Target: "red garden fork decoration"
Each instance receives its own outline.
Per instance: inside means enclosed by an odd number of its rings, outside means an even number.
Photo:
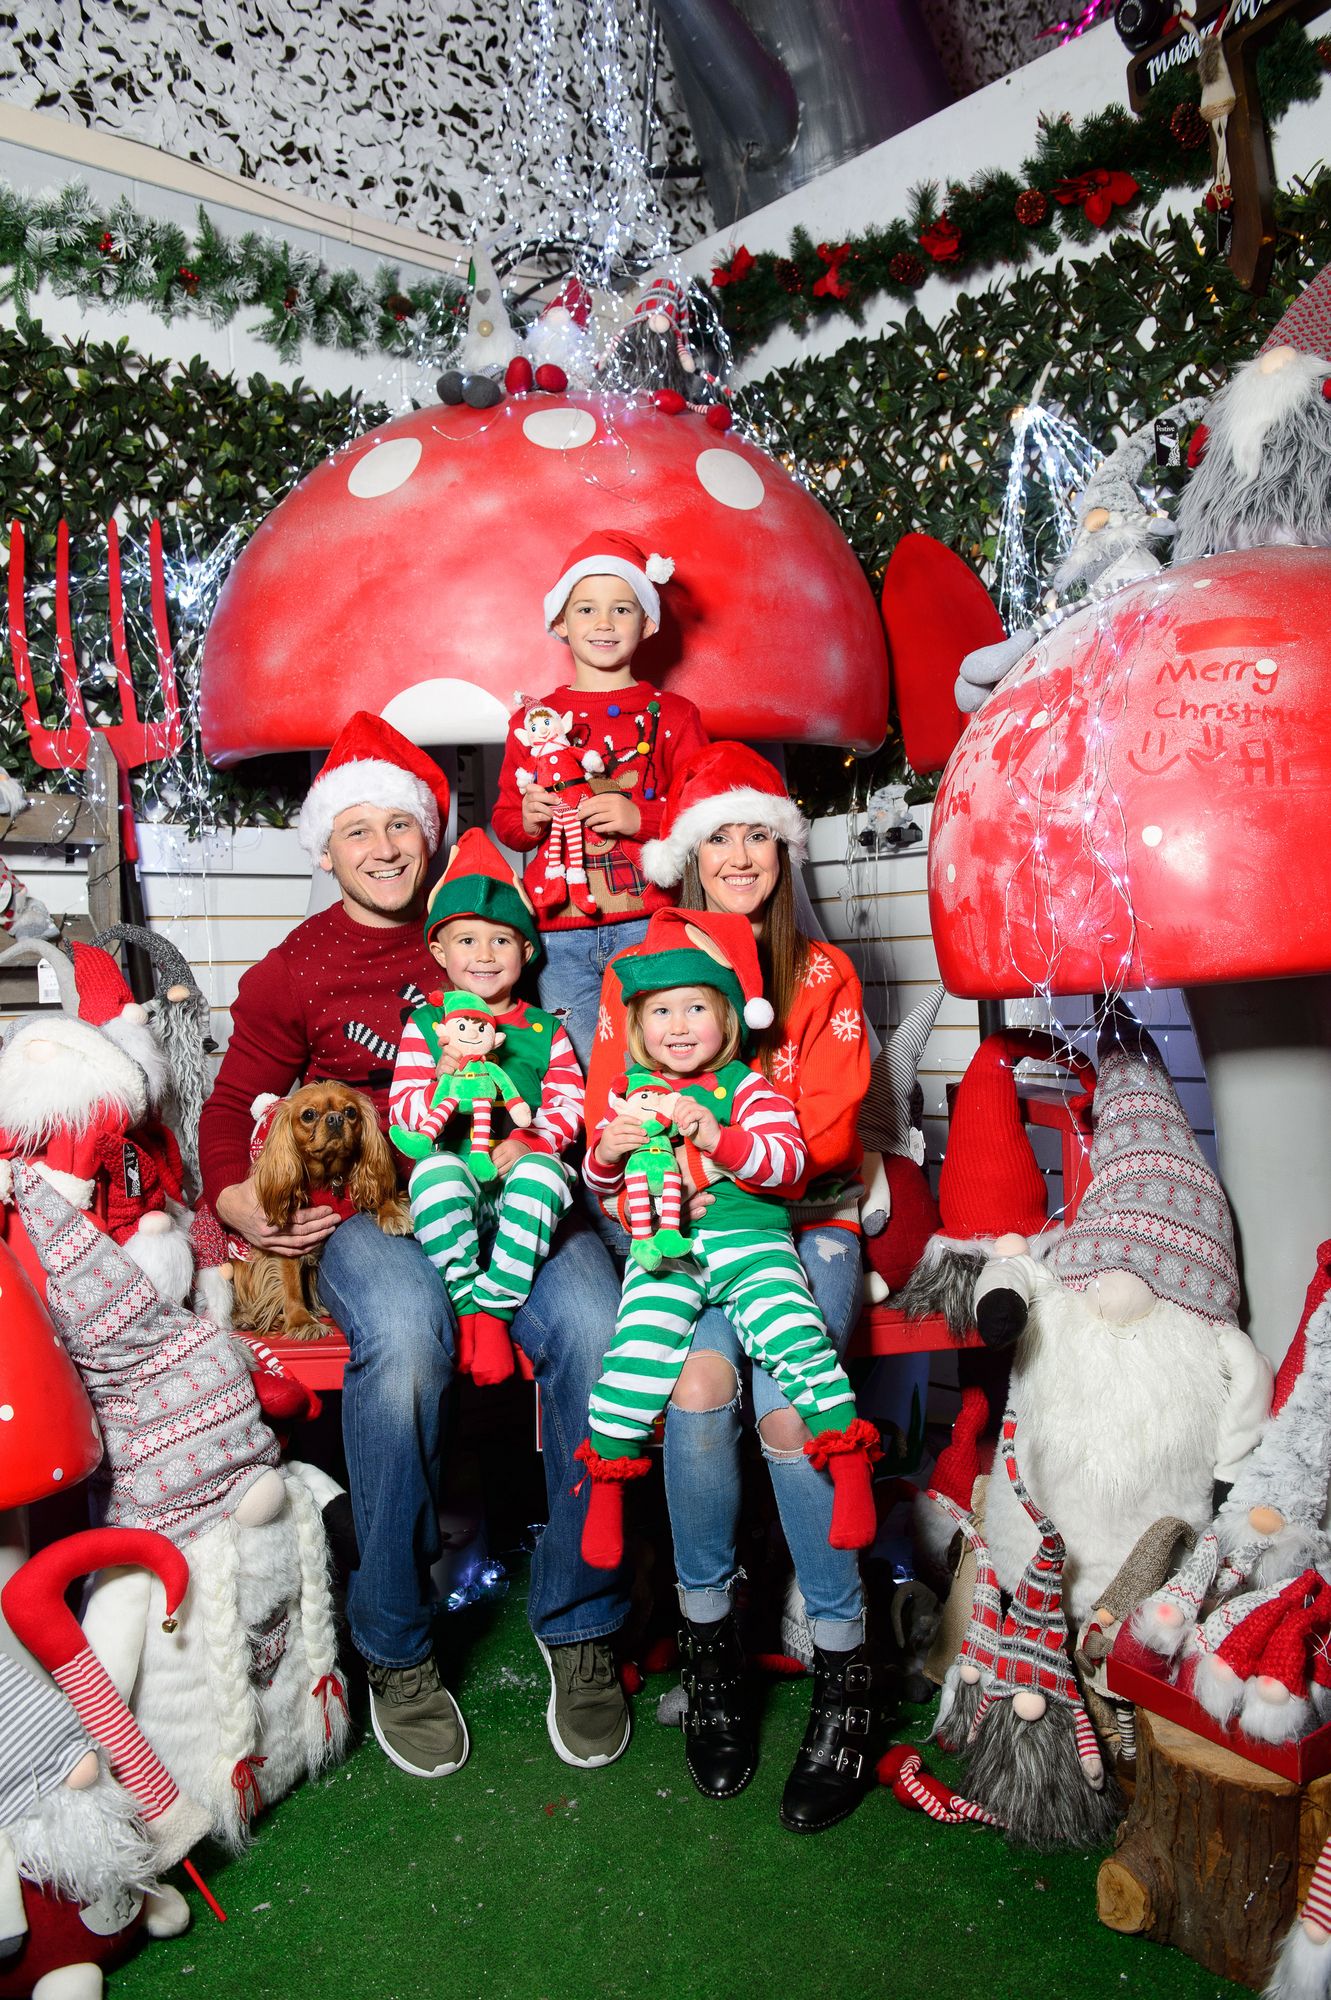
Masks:
[[[21,523],[11,524],[8,601],[11,654],[32,756],[38,765],[51,770],[84,770],[92,732],[85,712],[74,647],[69,588],[69,532],[63,519],[57,529],[55,612],[58,662],[69,723],[64,727],[49,727],[42,722],[31,666],[25,614],[25,541]],[[161,523],[155,518],[148,529],[151,613],[162,702],[162,719],[148,723],[139,718],[126,638],[118,526],[113,518],[108,524],[108,587],[112,646],[122,719],[103,730],[122,773],[131,768],[169,758],[181,750],[183,731],[167,614]]]

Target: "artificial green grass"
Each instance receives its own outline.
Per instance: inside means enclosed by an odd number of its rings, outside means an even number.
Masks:
[[[658,1678],[637,1698],[634,1740],[618,1765],[584,1773],[557,1761],[544,1731],[548,1681],[525,1620],[525,1591],[516,1587],[502,1603],[446,1621],[444,1667],[469,1719],[472,1755],[460,1774],[431,1784],[397,1772],[370,1739],[343,1766],[262,1816],[251,1851],[205,1871],[229,1918],[220,1927],[190,1891],[196,1920],[184,1938],[153,1944],[110,1979],[112,2000],[530,2000],[857,2000],[1106,2000],[1106,1995],[1187,2000],[1244,1994],[1176,1952],[1108,1932],[1095,1921],[1096,1856],[1019,1857],[988,1829],[938,1826],[877,1790],[844,1824],[816,1838],[785,1833],[776,1816],[781,1787],[807,1717],[808,1682],[776,1682],[766,1702],[760,1770],[745,1795],[721,1805],[701,1799],[686,1776],[681,1735],[655,1723],[655,1697],[672,1683]],[[922,1743],[929,1712],[908,1709],[897,1734]]]

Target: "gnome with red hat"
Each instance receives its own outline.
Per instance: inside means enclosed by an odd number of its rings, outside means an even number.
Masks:
[[[976,1324],[1016,1341],[1010,1390],[1027,1476],[1067,1546],[1067,1598],[1078,1623],[1092,1613],[1139,1537],[1158,1519],[1174,1515],[1199,1531],[1211,1520],[1214,1484],[1231,1480],[1258,1436],[1269,1405],[1270,1369],[1237,1323],[1238,1282],[1229,1209],[1218,1181],[1204,1158],[1154,1044],[1134,1023],[1111,1016],[1102,1034],[1090,1185],[1074,1220],[1036,1264],[1017,1238],[1002,1242],[976,1284]],[[1035,1534],[1010,1485],[994,1482],[985,1526],[1000,1582],[1010,1590],[1033,1552]]]

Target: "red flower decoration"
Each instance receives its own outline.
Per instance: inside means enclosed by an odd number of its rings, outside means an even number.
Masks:
[[[712,285],[718,289],[741,282],[754,267],[755,259],[742,244],[735,252],[728,263],[714,268],[712,274]]]
[[[928,256],[936,263],[952,263],[959,260],[961,249],[961,235],[955,224],[945,214],[921,232],[917,240]]]
[[[851,295],[852,285],[843,273],[842,267],[851,255],[851,245],[847,242],[837,246],[821,243],[817,247],[817,254],[827,267],[823,275],[811,287],[812,295],[820,297],[825,296],[842,301]]]
[[[100,238],[99,248],[102,255],[110,255],[113,250],[113,237],[111,231],[105,231]]]
[[[1094,169],[1056,184],[1052,192],[1061,206],[1080,206],[1088,219],[1094,226],[1103,226],[1109,219],[1114,208],[1129,203],[1139,191],[1139,185],[1133,176],[1121,170]]]

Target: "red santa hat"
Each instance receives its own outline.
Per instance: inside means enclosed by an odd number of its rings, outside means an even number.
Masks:
[[[674,575],[674,559],[658,554],[647,554],[629,534],[614,530],[597,530],[583,540],[568,556],[558,580],[543,599],[545,629],[549,630],[560,617],[577,582],[591,575],[613,575],[629,585],[647,617],[659,626],[662,613],[657,585],[666,583]]]
[[[430,854],[434,854],[449,813],[450,793],[447,777],[424,752],[381,717],[362,709],[353,714],[337,737],[301,808],[297,829],[302,848],[315,860],[325,851],[337,816],[352,807],[368,805],[386,810],[399,809],[409,813],[422,826]]]
[[[756,942],[748,919],[734,914],[708,911],[686,911],[671,907],[652,913],[643,945],[619,956],[612,962],[626,1002],[635,996],[687,985],[708,985],[725,994],[747,1030],[761,1031],[773,1023],[773,1008],[763,994]]]
[[[659,837],[643,845],[643,870],[657,886],[669,887],[679,883],[686,863],[704,839],[721,826],[734,823],[767,825],[786,845],[793,863],[803,861],[807,848],[809,825],[773,765],[744,743],[723,740],[705,745],[683,760],[674,773],[665,799]]]
[[[560,291],[543,310],[542,317],[546,317],[560,311],[565,312],[575,325],[585,329],[590,317],[593,302],[591,293],[583,282],[575,275],[571,277]]]
[[[1231,1215],[1223,1189],[1200,1149],[1154,1043],[1139,1025],[1110,1021],[1102,1033],[1102,1057],[1095,1092],[1095,1131],[1091,1149],[1091,1183],[1073,1220],[1050,1251],[1048,1262],[1062,1283],[1073,1290],[1087,1289],[1108,1269],[1125,1269],[1140,1277],[1155,1296],[1219,1324],[1237,1325],[1238,1281]],[[1124,1026],[1131,1026],[1131,1047],[1117,1038]]]
[[[1016,1090],[1015,1068],[1025,1058],[1058,1063],[1070,1070],[1083,1090],[1069,1105],[1075,1117],[1084,1117],[1095,1086],[1094,1068],[1082,1053],[1057,1046],[1050,1035],[1038,1030],[1006,1029],[986,1037],[971,1060],[956,1093],[939,1184],[939,1205],[945,1237],[959,1241],[990,1239],[1009,1232],[1035,1237],[1044,1229],[1047,1213],[1047,1186],[1028,1139]]]

